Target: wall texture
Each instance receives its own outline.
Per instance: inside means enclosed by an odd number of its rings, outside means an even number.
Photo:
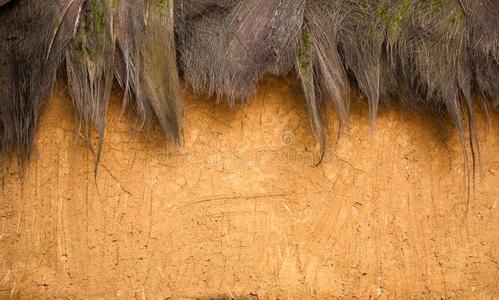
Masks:
[[[184,145],[177,151],[162,146],[159,131],[146,135],[134,129],[133,120],[127,113],[122,114],[117,93],[110,108],[103,156],[95,179],[92,154],[77,137],[70,100],[62,89],[57,90],[41,119],[36,153],[22,181],[16,162],[6,162],[0,178],[0,298],[71,298],[204,299],[219,296],[247,299],[368,298],[468,298],[491,299],[499,296],[499,217],[496,206],[499,195],[499,115],[487,129],[481,121],[482,161],[475,192],[465,215],[467,199],[461,147],[454,131],[431,118],[393,108],[381,110],[376,130],[369,126],[367,107],[355,100],[349,127],[337,145],[329,145],[324,163],[313,168],[318,151],[296,83],[266,78],[249,105],[231,108],[184,91],[185,119]]]

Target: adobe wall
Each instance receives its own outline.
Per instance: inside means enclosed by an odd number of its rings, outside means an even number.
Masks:
[[[312,167],[318,152],[317,143],[311,132],[298,85],[294,82],[266,79],[248,105],[231,108],[185,91],[184,145],[177,151],[163,149],[159,131],[146,135],[134,129],[132,117],[122,113],[117,94],[109,110],[105,144],[98,173],[95,179],[92,153],[76,137],[77,128],[69,99],[63,90],[57,90],[40,121],[36,154],[21,184],[15,162],[7,163],[0,180],[0,298],[146,299],[207,298],[217,295],[245,299],[368,298],[491,298],[498,297],[499,250],[497,201],[499,197],[499,119],[497,114],[488,130],[481,121],[482,166],[468,214],[464,214],[467,199],[461,147],[454,131],[434,119],[398,109],[382,108],[375,131],[370,127],[366,105],[354,100],[349,127],[337,145],[329,145],[325,161],[317,167]],[[334,132],[334,117],[331,112],[331,127]],[[334,141],[335,133],[331,132],[329,141]]]

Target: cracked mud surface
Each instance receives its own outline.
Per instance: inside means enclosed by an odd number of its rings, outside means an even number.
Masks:
[[[36,154],[21,185],[15,161],[5,165],[0,184],[0,298],[41,299],[46,298],[229,299],[386,298],[498,298],[499,280],[499,218],[496,208],[499,195],[499,123],[496,115],[488,131],[482,129],[482,169],[466,216],[466,191],[461,149],[455,132],[432,119],[398,109],[382,109],[374,132],[370,127],[366,106],[355,100],[349,127],[337,145],[333,145],[335,133],[330,132],[330,143],[324,163],[313,169],[318,151],[296,83],[266,79],[249,105],[232,109],[185,91],[184,145],[177,151],[163,148],[159,131],[146,135],[134,130],[132,117],[120,114],[119,97],[115,96],[109,112],[105,144],[96,181],[92,155],[78,140],[69,98],[59,89],[40,120]],[[330,123],[333,130],[334,117],[331,112]]]

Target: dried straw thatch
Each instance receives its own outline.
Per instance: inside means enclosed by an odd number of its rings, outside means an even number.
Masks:
[[[282,76],[293,72],[301,81],[312,128],[323,147],[326,134],[324,107],[329,103],[335,106],[341,125],[348,120],[350,85],[357,86],[367,98],[373,121],[381,103],[398,102],[412,109],[430,111],[450,121],[458,130],[464,147],[476,150],[475,107],[480,106],[486,111],[489,104],[499,105],[499,1],[493,0],[174,0],[0,0],[0,153],[18,153],[22,162],[29,158],[40,111],[49,96],[60,66],[65,65],[68,88],[86,138],[93,126],[103,140],[107,107],[114,78],[124,90],[124,103],[134,108],[142,125],[148,126],[157,119],[167,139],[180,140],[182,111],[179,98],[179,72],[197,92],[213,95],[230,103],[247,100],[252,96],[259,79],[268,74]],[[464,136],[469,130],[469,142]]]

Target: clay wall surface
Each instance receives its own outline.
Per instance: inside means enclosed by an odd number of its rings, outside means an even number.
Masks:
[[[79,138],[70,99],[62,89],[57,89],[40,120],[37,138],[37,149],[22,181],[15,161],[5,164],[0,180],[0,299],[43,299],[191,299],[219,296],[244,299],[413,298],[466,298],[489,299],[499,296],[499,216],[497,210],[499,195],[499,116],[495,115],[489,127],[480,120],[481,168],[477,173],[475,195],[466,214],[467,193],[461,146],[455,130],[431,117],[395,108],[381,108],[375,131],[370,125],[366,105],[354,99],[350,122],[339,142],[335,144],[335,116],[330,112],[330,140],[324,162],[315,168],[319,148],[310,128],[299,86],[295,82],[269,78],[264,81],[248,105],[231,108],[184,89],[184,144],[177,150],[163,147],[160,133],[156,130],[147,135],[135,129],[133,117],[122,113],[118,93],[114,95],[109,111],[104,147],[96,178],[92,154]]]

